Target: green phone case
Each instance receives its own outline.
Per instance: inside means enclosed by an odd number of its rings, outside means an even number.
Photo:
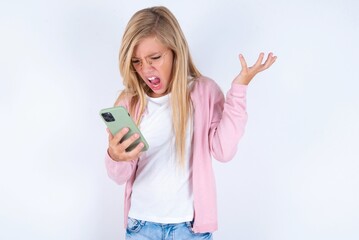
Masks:
[[[147,142],[135,123],[130,116],[129,112],[123,107],[119,106],[117,107],[108,108],[100,110],[100,115],[112,134],[114,135],[122,129],[126,127],[129,128],[129,131],[124,137],[121,141],[125,140],[135,133],[138,133],[141,137],[138,139],[126,149],[126,151],[130,151],[134,148],[141,142],[145,143],[144,144],[142,151],[146,151],[149,147]]]

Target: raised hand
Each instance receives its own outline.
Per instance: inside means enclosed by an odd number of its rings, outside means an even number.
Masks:
[[[242,69],[238,76],[232,81],[235,83],[241,84],[245,85],[248,85],[255,76],[257,74],[262,71],[263,71],[268,68],[276,61],[277,57],[272,54],[274,53],[269,53],[267,58],[263,64],[262,63],[264,57],[264,53],[260,53],[260,54],[256,62],[253,66],[249,67],[248,67],[246,62],[242,54],[239,55],[239,59],[241,64]]]

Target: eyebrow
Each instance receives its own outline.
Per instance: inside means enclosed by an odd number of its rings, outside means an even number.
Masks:
[[[157,54],[161,54],[165,51],[159,51],[148,55],[143,58],[145,58],[153,56]],[[132,59],[141,59],[139,57],[133,56]]]

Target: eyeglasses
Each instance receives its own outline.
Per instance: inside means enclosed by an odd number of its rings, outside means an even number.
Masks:
[[[161,53],[157,53],[153,55],[145,57],[145,62],[146,60],[147,64],[153,67],[159,67],[163,64],[165,55],[168,53],[168,50],[164,51],[166,52]],[[133,57],[131,61],[133,66],[136,70],[141,70],[143,66],[143,61],[140,59],[134,58]]]

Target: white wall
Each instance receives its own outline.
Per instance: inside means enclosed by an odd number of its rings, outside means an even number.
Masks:
[[[279,58],[271,69],[257,76],[248,91],[248,106],[249,120],[246,134],[240,143],[238,153],[233,161],[227,164],[214,163],[217,178],[219,209],[219,230],[215,235],[215,239],[242,239],[253,240],[340,239],[353,240],[359,238],[359,152],[358,148],[359,136],[359,78],[357,57],[359,53],[359,5],[356,0],[236,1],[227,0],[215,1],[86,1],[82,0],[42,1],[14,1],[0,2],[0,107],[1,111],[0,192],[0,239],[59,239],[78,240],[123,239],[123,186],[115,185],[106,175],[103,159],[107,141],[106,131],[98,115],[99,109],[112,105],[121,86],[117,65],[118,50],[125,25],[133,13],[143,7],[164,4],[174,12],[183,28],[195,60],[202,73],[216,80],[224,91],[228,90],[232,79],[240,70],[237,54],[242,52],[252,64],[260,51],[274,51]]]

